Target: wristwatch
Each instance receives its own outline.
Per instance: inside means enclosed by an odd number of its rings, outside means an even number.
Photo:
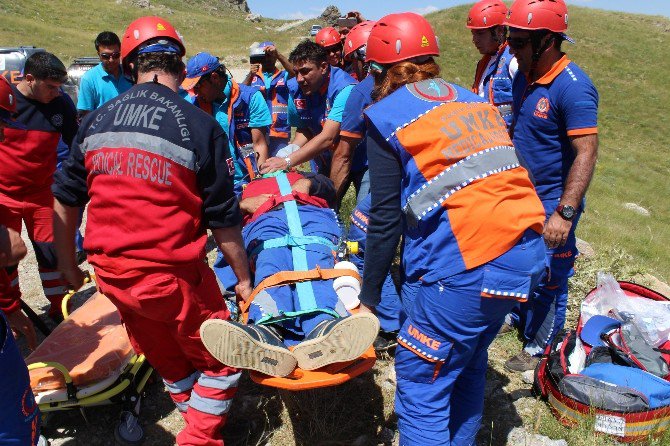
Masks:
[[[574,217],[576,213],[576,211],[574,207],[569,205],[564,205],[560,204],[556,209],[556,212],[564,219],[568,221],[571,221]]]
[[[286,169],[287,171],[291,169],[291,160],[289,156],[288,156],[284,158],[284,160],[286,163]]]

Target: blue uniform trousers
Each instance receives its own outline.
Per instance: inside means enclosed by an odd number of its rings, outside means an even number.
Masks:
[[[542,237],[529,229],[516,245],[503,255],[481,266],[430,284],[422,283],[409,314],[399,333],[395,359],[396,363],[397,385],[395,407],[402,446],[457,445],[473,445],[481,423],[486,379],[487,349],[516,301],[505,297],[483,297],[482,293],[497,294],[497,292],[527,296],[542,278],[545,270],[545,251]]]
[[[37,444],[39,439],[41,424],[40,412],[32,394],[28,371],[17,345],[4,313],[0,310],[0,399],[2,406],[0,410],[0,444],[8,446],[24,446]]]
[[[524,348],[529,354],[535,356],[540,355],[557,334],[564,327],[568,298],[568,279],[574,275],[574,264],[577,253],[575,231],[581,215],[580,210],[575,217],[565,245],[561,247],[553,249],[546,248],[546,258],[551,272],[539,285],[529,300],[520,307],[521,318],[524,322],[524,337],[526,344]],[[557,199],[543,201],[547,219],[553,214],[559,203]]]
[[[255,286],[271,275],[281,271],[295,271],[294,258],[289,247],[268,248],[256,252],[255,247],[264,241],[282,237],[289,233],[285,210],[279,209],[265,213],[246,226],[243,231],[243,240],[250,257]],[[259,321],[268,315],[279,316],[283,313],[305,310],[305,295],[300,295],[295,285],[287,285],[267,289],[259,293],[250,307],[248,322],[253,323]],[[305,205],[298,208],[303,235],[326,238],[335,245],[340,237],[341,231],[334,210]],[[320,322],[334,317],[332,313],[317,312],[280,322],[284,332],[284,340],[287,345],[293,345],[302,341],[314,328]],[[315,308],[331,310],[342,316],[348,315],[333,287],[333,280],[306,282],[312,290],[313,298],[312,304]],[[308,269],[314,269],[317,265],[325,269],[334,267],[334,254],[331,248],[324,244],[313,243],[295,247],[294,250],[305,250]],[[214,270],[222,283],[229,289],[234,286],[236,279],[222,258],[217,260]]]

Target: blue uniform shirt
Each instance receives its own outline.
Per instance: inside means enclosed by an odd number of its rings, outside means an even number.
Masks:
[[[100,63],[85,73],[81,80],[78,93],[77,110],[91,111],[96,109],[106,102],[125,92],[133,86],[120,70],[119,78],[117,79],[112,75],[106,72]]]
[[[343,88],[337,96],[336,96],[331,109],[326,111],[325,119],[328,119],[336,122],[341,123],[343,119],[343,115],[348,98],[354,86],[354,83]],[[293,127],[301,128],[303,125],[298,114],[294,101],[293,95],[289,95],[288,108],[289,120],[289,124]]]
[[[371,96],[374,86],[374,80],[373,76],[369,75],[362,81],[353,87],[347,101],[341,124],[341,128],[340,135],[345,136],[363,138],[355,150],[351,167],[351,172],[358,172],[366,169],[368,165],[367,157],[366,138],[365,140],[366,126],[363,112],[372,102]]]
[[[590,78],[575,64],[564,55],[544,76],[528,86],[526,76],[522,73],[516,74],[513,85],[513,142],[524,158],[536,182],[536,190],[541,201],[559,199],[563,192],[563,187],[575,156],[569,137],[597,133],[598,93]]]

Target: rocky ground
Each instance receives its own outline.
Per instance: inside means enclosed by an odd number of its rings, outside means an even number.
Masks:
[[[384,356],[379,358],[373,370],[339,387],[294,393],[261,387],[244,378],[231,413],[226,431],[226,445],[319,445],[324,446],[347,445],[398,445],[395,419],[392,410],[395,376],[391,357]],[[479,445],[522,445],[563,446],[569,444],[563,439],[554,440],[538,435],[538,426],[544,417],[550,417],[546,404],[531,395],[531,377],[505,372],[503,365],[505,360],[520,347],[515,335],[511,333],[498,338],[490,348],[484,418],[478,440]],[[85,411],[53,412],[47,414],[45,432],[54,446],[73,445],[101,446],[114,444],[113,431],[119,417],[119,406],[92,407]],[[173,405],[160,380],[156,378],[147,386],[142,404],[141,423],[146,433],[146,445],[173,445],[175,436],[183,426],[183,421]],[[42,316],[48,305],[42,294],[34,255],[31,248],[27,257],[20,265],[20,279],[25,301]],[[74,304],[80,304],[91,292],[80,293]],[[667,293],[667,285],[657,280],[655,288]],[[639,277],[642,282],[653,283],[654,277]],[[20,340],[23,350],[27,353],[24,342]]]

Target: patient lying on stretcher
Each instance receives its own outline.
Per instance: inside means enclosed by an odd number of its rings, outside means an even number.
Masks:
[[[220,320],[208,320],[201,326],[201,335],[206,348],[221,362],[230,366],[255,370],[273,376],[285,376],[291,373],[297,365],[304,370],[314,370],[333,363],[356,359],[371,346],[379,330],[379,322],[374,315],[367,313],[349,315],[333,288],[333,279],[325,280],[314,280],[264,288],[256,294],[249,308],[247,324]],[[243,239],[250,259],[256,289],[266,279],[271,282],[282,277],[283,272],[333,269],[336,246],[341,237],[341,230],[335,212],[328,206],[334,202],[335,192],[332,183],[324,176],[307,173],[291,173],[254,180],[244,190],[240,204],[244,217]],[[226,287],[232,288],[235,283],[227,283],[220,269],[217,274]]]

